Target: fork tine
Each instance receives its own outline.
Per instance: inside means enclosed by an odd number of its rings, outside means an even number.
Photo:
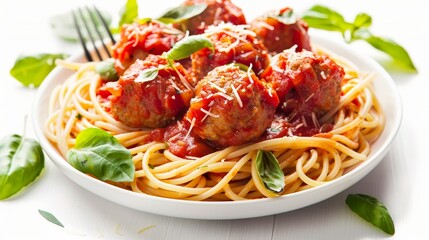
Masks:
[[[104,39],[100,31],[97,26],[98,26],[97,21],[93,15],[87,5],[86,8],[86,9],[90,17],[94,28],[98,36],[102,43],[102,45],[109,58],[111,58],[111,56],[110,52],[108,48],[104,42],[103,39]],[[110,32],[107,27],[107,23],[106,25],[103,24],[104,27],[105,25],[105,29],[109,34]],[[97,14],[103,23],[104,19],[102,16]],[[95,8],[95,6],[94,5],[94,10],[97,11]]]
[[[84,50],[85,56],[88,62],[89,61],[93,61],[93,59],[86,45],[86,43],[82,33],[79,26],[77,18],[75,11],[72,11],[72,14],[74,25],[77,31],[80,42]]]
[[[95,5],[93,7],[98,16],[101,20],[105,30],[110,38],[112,44],[113,46],[116,42],[113,36],[105,19],[102,15],[101,13]]]
[[[88,34],[89,38],[90,39],[94,49],[100,61],[102,60],[101,54],[100,53],[95,43],[95,41],[91,30],[88,24],[85,20],[85,18],[84,16],[81,8],[78,8],[78,11],[81,18],[84,26]]]

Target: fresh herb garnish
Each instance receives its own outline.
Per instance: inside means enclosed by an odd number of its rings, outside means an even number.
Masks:
[[[401,46],[395,42],[386,38],[374,35],[369,29],[372,24],[372,18],[368,14],[362,13],[356,15],[353,22],[347,22],[341,14],[334,10],[322,5],[315,5],[309,9],[303,14],[302,18],[307,22],[310,27],[330,31],[340,32],[347,43],[350,43],[358,40],[362,40],[368,43],[373,47],[385,53],[391,57],[393,61],[393,63],[407,71],[417,72],[417,70],[407,51]]]
[[[384,204],[374,197],[363,194],[349,194],[346,199],[346,203],[352,211],[368,222],[377,227],[386,233],[392,235],[395,233],[395,229],[393,221],[388,210],[384,205]]]
[[[286,25],[288,25],[295,24],[297,20],[297,16],[296,15],[292,9],[288,9],[284,11],[284,12],[276,14],[270,14],[266,17],[275,19],[278,21]]]
[[[120,28],[123,24],[127,24],[135,22],[134,21],[138,16],[138,4],[137,0],[127,0],[126,4],[123,7],[120,12],[120,15],[119,26]]]
[[[14,65],[10,71],[11,76],[12,76],[17,80],[27,87],[38,87],[43,81],[50,72],[56,67],[55,60],[58,59],[64,59],[69,56],[65,54],[38,54],[33,56],[27,55],[22,55],[16,60]]]
[[[204,4],[186,5],[181,5],[172,9],[169,10],[163,14],[162,15],[162,16],[158,18],[158,20],[167,24],[172,23],[179,23],[191,18],[200,14],[207,8],[207,4],[203,3]]]
[[[284,180],[284,174],[276,158],[272,152],[263,150],[258,150],[256,158],[256,166],[257,172],[261,180],[264,184],[266,188],[276,193],[279,193],[283,191],[285,185]]]
[[[41,147],[37,141],[15,134],[3,138],[0,142],[0,199],[5,199],[15,194],[32,182],[37,178],[44,167],[44,154]]]
[[[122,146],[116,138],[110,134],[98,128],[88,128],[79,133],[76,139],[76,145],[67,152],[67,161],[75,168],[84,173],[88,173],[93,175],[101,180],[110,180],[116,182],[129,182],[133,181],[135,167],[129,150]]]
[[[53,214],[46,211],[42,210],[39,209],[38,211],[40,215],[46,219],[48,221],[54,224],[64,228],[64,226]]]
[[[146,82],[154,80],[158,75],[159,71],[169,66],[170,67],[174,68],[174,61],[183,59],[188,57],[197,51],[204,48],[208,48],[214,52],[214,47],[209,39],[201,35],[194,35],[183,38],[179,41],[167,52],[162,55],[167,59],[168,66],[166,66],[155,68],[146,69],[140,72],[138,76],[135,80],[135,82]]]
[[[214,49],[213,45],[209,39],[201,35],[193,35],[184,38],[176,43],[174,45],[166,54],[166,58],[172,60],[180,60],[186,58],[190,56],[195,52],[199,50],[204,48],[208,48],[213,51],[214,51]]]
[[[115,68],[115,63],[114,59],[108,59],[101,62],[98,62],[95,67],[95,71],[100,75],[101,79],[105,80],[106,81],[115,81],[119,79],[117,72]]]
[[[136,79],[134,81],[139,83],[151,81],[155,79],[158,75],[159,70],[163,69],[163,67],[159,68],[154,68],[146,69],[140,72]]]

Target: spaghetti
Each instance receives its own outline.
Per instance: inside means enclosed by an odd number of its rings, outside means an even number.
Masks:
[[[62,155],[66,156],[68,150],[74,146],[76,137],[83,129],[91,127],[101,128],[116,137],[123,146],[130,150],[136,169],[134,181],[129,183],[109,183],[135,192],[176,199],[219,201],[252,199],[278,196],[266,188],[257,176],[255,164],[256,153],[260,149],[271,151],[276,157],[284,174],[285,188],[283,194],[289,194],[318,186],[342,176],[365,160],[371,150],[371,143],[375,141],[383,129],[385,119],[372,87],[373,75],[363,75],[347,60],[329,53],[331,57],[344,68],[346,74],[342,82],[340,104],[324,115],[319,121],[324,122],[332,122],[333,128],[330,132],[310,137],[301,137],[295,136],[278,138],[224,148],[202,157],[178,157],[171,153],[165,143],[153,141],[145,143],[146,138],[150,132],[129,127],[115,120],[105,108],[108,103],[100,101],[96,94],[102,80],[94,70],[96,63],[77,63],[58,61],[59,65],[77,71],[61,85],[56,87],[52,93],[49,108],[49,117],[46,123],[45,134],[57,147]]]
[[[80,63],[58,60],[57,64],[76,72],[50,93],[49,116],[45,124],[45,134],[64,157],[75,145],[78,134],[86,128],[99,128],[113,135],[131,154],[135,169],[133,182],[105,182],[134,192],[168,198],[201,201],[226,201],[276,197],[316,187],[343,176],[366,160],[371,151],[371,145],[383,131],[385,120],[372,86],[374,75],[361,73],[353,63],[321,47],[311,45],[306,23],[300,20],[285,23],[279,19],[294,12],[288,8],[266,14],[247,25],[243,13],[228,0],[218,1],[203,1],[207,6],[206,10],[179,24],[192,34],[202,34],[212,46],[199,49],[188,58],[175,62],[161,54],[188,35],[156,21],[131,24],[122,28],[120,41],[112,47],[116,71],[122,77],[109,88],[95,70],[97,62]],[[263,183],[256,167],[257,155],[260,150],[271,151],[284,175],[284,190],[280,193],[269,190]],[[149,70],[157,75],[148,80],[142,72]],[[201,0],[187,0],[184,4],[195,4]],[[108,97],[100,95],[102,91],[110,92]]]

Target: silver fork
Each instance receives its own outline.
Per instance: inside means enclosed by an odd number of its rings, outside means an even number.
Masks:
[[[102,61],[104,56],[111,58],[111,54],[105,39],[110,38],[111,45],[114,45],[116,41],[115,40],[110,30],[106,21],[99,10],[93,5],[93,13],[87,5],[84,9],[80,8],[76,10],[72,11],[73,20],[78,36],[80,42],[84,51],[86,59],[89,61]],[[84,36],[83,30],[85,30],[85,36],[88,36],[88,40],[90,40],[95,53],[98,59],[94,59],[87,45],[87,40]],[[101,42],[102,48],[104,50],[104,54],[101,52],[101,48],[97,46],[96,37]],[[103,34],[98,27],[100,21],[103,28]],[[86,10],[86,16],[90,17],[85,17],[85,12]],[[90,21],[91,25],[87,22]],[[83,27],[83,29],[80,28]]]

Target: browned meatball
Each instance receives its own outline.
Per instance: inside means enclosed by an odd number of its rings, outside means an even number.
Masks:
[[[231,63],[239,63],[248,66],[252,65],[252,70],[258,75],[269,65],[269,58],[267,49],[264,46],[256,37],[255,33],[247,29],[243,25],[237,26],[230,24],[221,24],[215,27],[210,27],[205,33],[205,34],[214,46],[214,52],[207,48],[205,48],[200,50],[191,55],[192,63],[192,70],[197,80],[201,79],[210,71],[216,67]]]
[[[296,52],[291,48],[273,57],[270,65],[263,74],[263,77],[272,84],[278,95],[280,100],[280,106],[283,111],[288,114],[293,114],[314,113],[318,118],[326,112],[339,103],[341,91],[341,82],[345,74],[343,68],[337,64],[327,56],[318,54],[305,50],[301,52]]]
[[[121,29],[119,41],[112,47],[112,54],[115,59],[115,67],[119,75],[122,75],[125,70],[137,59],[144,59],[149,54],[161,55],[163,53],[171,49],[172,46],[178,41],[184,37],[184,33],[180,31],[155,21],[149,21],[151,22],[141,23],[135,22],[135,23],[123,25]]]
[[[233,64],[221,66],[209,72],[207,76],[198,83],[195,92],[196,96],[191,101],[190,107],[184,118],[191,123],[193,133],[217,147],[225,147],[242,144],[256,139],[263,134],[266,128],[270,125],[279,101],[275,91],[268,85],[263,82],[249,69],[247,72],[242,70],[237,66]]]
[[[258,38],[265,46],[272,55],[276,54],[286,49],[288,49],[296,45],[297,51],[307,50],[311,50],[310,39],[308,33],[308,26],[306,22],[296,17],[291,8],[286,7],[277,11],[272,11],[262,16],[258,17],[251,22],[251,30],[255,32]]]
[[[179,63],[175,63],[175,70],[167,65],[167,61],[162,57],[157,55],[150,55],[144,60],[138,60],[130,66],[120,78],[115,86],[111,86],[110,92],[112,93],[111,104],[111,113],[117,120],[131,127],[148,128],[164,127],[181,113],[185,112],[193,95],[193,91],[190,86],[188,76],[185,70]],[[141,78],[140,74],[143,70],[159,68],[158,74],[155,79],[143,82],[139,82]]]
[[[201,4],[206,4],[207,8],[200,14],[196,16],[186,20],[184,23],[179,25],[183,31],[188,31],[191,35],[195,34],[199,34],[203,33],[205,29],[211,25],[217,25],[222,22],[229,22],[236,25],[246,24],[246,20],[244,15],[241,9],[235,5],[229,0],[185,0],[182,5],[188,6],[192,5]]]

